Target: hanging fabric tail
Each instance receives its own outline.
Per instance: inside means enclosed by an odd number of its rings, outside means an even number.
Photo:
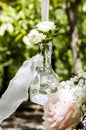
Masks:
[[[29,60],[24,62],[23,64],[18,71],[15,76],[10,82],[8,87],[4,94],[2,96],[0,100],[0,123],[7,118],[14,112],[15,112],[15,111],[24,100],[25,102],[28,98],[28,93],[29,85],[32,79],[34,72],[37,66],[38,67],[41,63],[41,56],[37,55],[38,56],[35,56]]]

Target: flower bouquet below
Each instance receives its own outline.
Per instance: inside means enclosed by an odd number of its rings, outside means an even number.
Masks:
[[[50,96],[44,107],[44,115],[43,119],[45,120],[43,124],[46,130],[74,130],[76,127],[77,129],[79,124],[80,126],[80,121],[83,116],[86,112],[86,72],[83,72],[76,75],[76,76],[67,81],[62,81],[64,82],[59,83],[58,90],[57,92],[51,95]],[[84,122],[84,123],[81,128],[86,129],[86,118]]]

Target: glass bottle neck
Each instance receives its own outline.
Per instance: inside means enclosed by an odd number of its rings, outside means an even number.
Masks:
[[[42,43],[39,45],[40,49],[40,54],[41,54],[43,58],[42,69],[45,71],[51,68],[51,62],[52,48],[52,43],[50,42],[48,43],[44,43],[46,44]]]

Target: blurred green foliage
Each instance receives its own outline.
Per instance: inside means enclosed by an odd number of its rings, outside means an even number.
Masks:
[[[30,30],[34,28],[37,23],[41,21],[41,7],[40,9],[41,0],[1,0],[0,3],[0,88],[5,87],[7,86],[9,81],[15,74],[19,68],[22,64],[24,60],[31,58],[33,56],[38,53],[38,48],[37,46],[31,47],[24,44],[23,40],[23,36],[29,33]],[[64,80],[68,79],[74,74],[73,63],[72,53],[70,43],[70,38],[69,38],[67,33],[68,29],[68,20],[67,15],[65,11],[65,1],[59,0],[50,0],[50,7],[49,18],[50,20],[55,22],[56,25],[59,29],[57,36],[53,40],[53,47],[52,64],[54,69],[59,76],[60,80]],[[86,71],[86,22],[86,1],[82,0],[81,1],[78,7],[77,16],[77,25],[79,34],[78,45],[79,43],[80,53],[80,57],[82,61],[84,71]]]

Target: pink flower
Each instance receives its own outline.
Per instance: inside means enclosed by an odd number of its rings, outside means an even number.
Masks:
[[[64,90],[62,91],[56,92],[56,93],[51,95],[47,103],[45,104],[44,109],[44,115],[43,119],[45,120],[43,124],[46,130],[66,130],[67,128],[71,128],[70,129],[75,127],[78,123],[80,119],[81,115],[80,107],[77,105],[78,104],[74,102],[74,98],[72,94],[71,95],[70,91]]]

